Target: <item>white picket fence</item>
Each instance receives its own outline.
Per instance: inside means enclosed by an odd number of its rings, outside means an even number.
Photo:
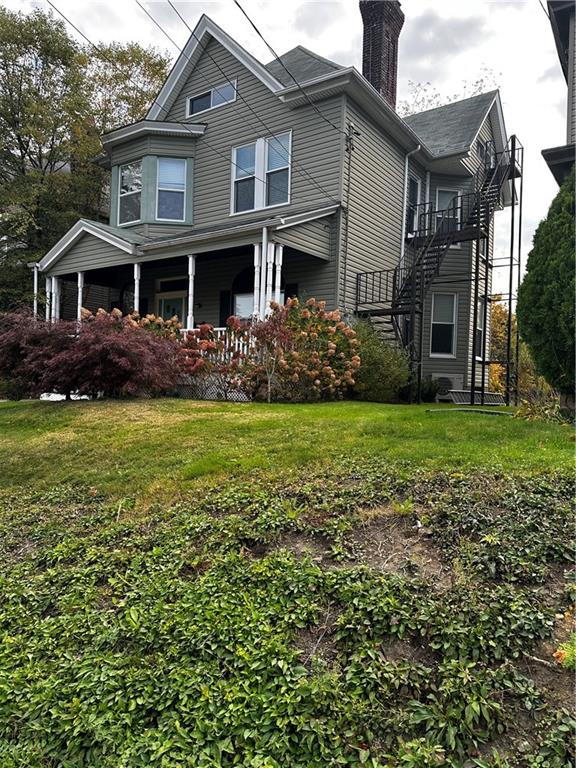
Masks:
[[[246,356],[250,354],[254,347],[253,341],[250,335],[248,334],[247,338],[234,338],[230,347],[227,345],[223,356],[227,357],[236,352]],[[215,341],[225,341],[228,329],[225,327],[214,327],[212,331]],[[191,329],[184,329],[180,332],[184,338],[191,332]]]

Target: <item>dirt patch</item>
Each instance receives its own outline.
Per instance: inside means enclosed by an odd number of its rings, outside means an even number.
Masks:
[[[566,613],[557,615],[552,638],[541,642],[533,653],[524,657],[517,665],[522,674],[531,679],[550,704],[576,712],[575,687],[574,673],[567,670],[560,665],[554,656],[560,644],[566,642],[575,628],[575,616],[573,611],[567,611]]]
[[[382,644],[381,651],[387,660],[395,662],[405,661],[419,663],[430,667],[434,667],[436,663],[436,659],[432,650],[425,646],[419,644],[414,640],[402,640],[394,639]]]
[[[320,623],[299,631],[295,639],[295,645],[299,652],[299,659],[306,668],[311,668],[314,659],[321,659],[328,664],[332,662],[336,656],[337,652],[335,641],[336,621],[341,613],[338,607],[330,605],[326,610]]]
[[[452,583],[452,570],[443,563],[438,550],[423,530],[416,527],[413,516],[393,516],[388,514],[376,517],[370,522],[357,528],[348,535],[347,539],[352,555],[357,562],[379,571],[387,573],[400,573],[407,576],[417,576],[432,580],[436,586],[447,587]]]

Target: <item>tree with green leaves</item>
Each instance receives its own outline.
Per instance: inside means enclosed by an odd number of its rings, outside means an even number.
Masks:
[[[168,62],[167,56],[137,44],[98,46],[99,50],[81,46],[70,37],[64,24],[49,14],[36,10],[29,14],[12,12],[0,7],[0,311],[12,309],[31,300],[32,278],[25,263],[39,259],[81,217],[97,219],[106,217],[107,172],[92,162],[101,151],[100,133],[142,118],[165,78]]]
[[[575,178],[573,170],[552,203],[547,216],[540,224],[534,236],[533,247],[528,257],[526,274],[518,292],[517,314],[520,333],[528,345],[538,371],[563,397],[564,404],[573,409],[574,403],[575,373],[574,343],[575,329],[574,299],[575,293],[575,238],[574,233],[575,195],[574,190]]]

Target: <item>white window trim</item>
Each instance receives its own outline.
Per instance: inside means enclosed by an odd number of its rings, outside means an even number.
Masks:
[[[143,164],[141,159],[130,161],[119,166],[118,176],[117,215],[118,227],[128,226],[142,221],[142,195],[144,184],[143,171],[144,169]],[[139,192],[131,192],[123,194],[121,193],[122,179],[122,168],[136,163],[140,163],[141,169],[141,187]],[[127,197],[136,194],[140,194],[140,217],[137,219],[120,223],[120,204],[121,198]]]
[[[172,158],[158,157],[156,163],[156,193],[155,216],[155,220],[157,221],[173,223],[182,223],[186,221],[187,188],[188,168],[188,162],[186,158]],[[183,207],[183,218],[179,219],[167,218],[160,218],[158,215],[159,195],[159,191],[181,191],[167,188],[161,188],[159,182],[159,167],[160,161],[165,159],[176,159],[184,162],[184,188],[183,192],[184,196]]]
[[[237,80],[235,77],[234,79],[210,88],[200,91],[186,99],[186,117],[191,118],[219,108],[235,102],[237,99]],[[218,91],[228,85],[232,85],[234,89],[234,97],[228,101],[226,101],[216,105],[212,105],[214,91]],[[192,113],[190,109],[191,103],[194,99],[206,94],[210,93],[211,106],[203,110]]]
[[[482,361],[482,348],[484,340],[484,335],[485,331],[484,326],[484,300],[478,299],[477,317],[477,321],[475,330],[475,335],[477,335],[477,331],[481,331],[482,335],[482,343],[480,346],[480,350],[476,349],[476,354],[475,356],[477,361]],[[483,324],[480,326],[478,325],[479,321]]]
[[[457,328],[458,306],[458,293],[446,291],[434,291],[431,295],[430,334],[429,353],[429,357],[433,358],[456,359],[457,355]],[[453,351],[451,354],[445,353],[432,353],[432,331],[434,324],[441,324],[448,325],[448,323],[434,323],[434,302],[436,294],[445,295],[450,295],[454,297],[453,310]]]
[[[274,135],[260,138],[232,148],[231,163],[231,185],[230,216],[238,216],[265,209],[270,209],[290,205],[291,201],[292,159],[292,129],[280,131]],[[267,156],[269,140],[284,134],[289,134],[289,143],[288,186],[288,197],[287,201],[266,206],[267,170]],[[235,181],[240,180],[235,177],[236,163],[236,150],[256,144],[255,153],[255,170],[253,176],[243,178],[254,178],[255,182],[254,203],[254,208],[236,212],[234,208],[235,196]],[[275,170],[283,170],[284,168]]]
[[[438,187],[436,190],[436,211],[440,210],[439,209],[439,192],[445,192],[454,193],[453,196],[456,196],[461,199],[463,194],[462,189],[457,188],[443,187]],[[460,200],[457,209],[458,224],[461,225],[461,203]],[[461,249],[461,243],[451,244],[450,248]]]

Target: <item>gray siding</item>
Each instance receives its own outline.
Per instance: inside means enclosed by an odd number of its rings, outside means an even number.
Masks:
[[[171,157],[194,157],[197,137],[192,135],[188,137],[150,135],[145,137],[138,138],[131,141],[127,141],[112,148],[111,153],[111,165],[117,165],[124,164],[147,155],[153,155]]]
[[[128,253],[90,234],[84,234],[56,263],[53,268],[48,270],[49,275],[61,275],[73,272],[96,269],[134,262],[136,259]]]
[[[404,152],[352,102],[348,100],[346,113],[347,121],[352,123],[360,135],[354,138],[354,152],[345,154],[343,165],[344,204],[348,210],[348,230],[346,234],[346,216],[343,217],[340,251],[341,271],[340,305],[344,309],[354,309],[356,296],[356,273],[393,268],[399,263],[401,244],[403,205]]]
[[[336,216],[331,216],[274,232],[274,240],[278,242],[314,256],[325,259],[334,258],[336,243]]]
[[[195,119],[207,123],[206,135],[197,140],[194,193],[194,223],[199,226],[222,223],[230,220],[232,148],[275,133],[292,130],[292,143],[291,204],[269,209],[273,213],[317,207],[340,199],[340,173],[341,135],[318,116],[314,109],[308,105],[291,110],[216,41],[212,39],[176,99],[167,120],[185,120],[186,98],[221,83],[226,79],[237,80],[238,93],[247,101],[251,108],[239,97],[234,102],[200,114]],[[318,107],[326,117],[338,127],[342,124],[342,97],[336,97],[319,103]],[[263,217],[260,212],[240,214],[234,217],[239,223]],[[326,191],[319,191],[318,184]],[[208,55],[218,62],[217,66]]]

